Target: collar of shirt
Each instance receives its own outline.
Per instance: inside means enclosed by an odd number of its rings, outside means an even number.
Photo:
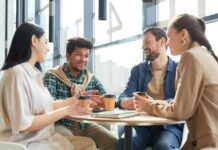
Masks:
[[[175,66],[173,65],[175,65],[173,60],[168,56],[167,70],[166,71],[170,72],[174,72]],[[150,62],[147,62],[147,67],[145,67],[149,69],[146,69],[146,72],[148,72],[152,73],[152,67]]]

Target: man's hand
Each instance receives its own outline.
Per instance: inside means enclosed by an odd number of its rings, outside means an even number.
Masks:
[[[98,90],[90,90],[88,91],[81,91],[75,95],[77,97],[82,95],[84,96],[88,96],[89,98],[90,103],[90,107],[94,110],[98,110],[104,107],[104,104],[102,100],[102,96],[100,95],[96,95],[100,93],[99,92]]]
[[[123,109],[134,110],[135,110],[134,103],[134,98],[133,97],[129,97],[131,98],[123,99],[120,104]]]
[[[104,107],[104,105],[102,101],[102,96],[100,95],[90,95],[91,104],[91,108],[94,110],[97,110]]]

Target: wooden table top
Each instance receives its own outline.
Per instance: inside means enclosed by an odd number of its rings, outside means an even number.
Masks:
[[[95,123],[105,123],[109,124],[126,125],[132,125],[145,126],[156,125],[173,124],[184,123],[184,121],[180,121],[172,119],[159,117],[154,116],[146,114],[143,114],[136,116],[125,118],[116,119],[112,118],[103,118],[95,117],[95,115],[91,114],[93,115],[86,115],[76,116],[72,116],[67,119],[70,119],[78,122]]]

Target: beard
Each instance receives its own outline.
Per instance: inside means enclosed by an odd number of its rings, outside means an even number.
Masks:
[[[76,67],[72,67],[72,70],[76,72],[81,72],[85,70],[85,67],[81,67],[83,68],[78,67],[74,66]]]
[[[149,61],[153,61],[157,58],[159,57],[159,53],[154,52],[152,53],[147,53],[146,56],[146,60]]]
[[[74,71],[77,72],[81,72],[85,69],[79,69],[75,67],[71,69]]]
[[[78,72],[79,73],[85,70],[85,67],[80,67],[70,62],[68,62],[68,67],[70,71]]]

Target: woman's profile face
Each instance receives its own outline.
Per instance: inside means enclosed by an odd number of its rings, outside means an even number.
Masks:
[[[45,35],[45,34],[42,36],[38,39],[37,39],[36,43],[36,47],[37,47],[35,51],[36,51],[37,55],[37,61],[41,63],[41,62],[45,62],[46,58],[46,55],[49,50],[48,43],[48,41]]]
[[[182,40],[182,36],[181,32],[177,32],[177,30],[171,26],[169,26],[167,30],[167,34],[168,38],[167,42],[167,46],[169,46],[170,50],[172,55],[181,55],[183,52],[184,51],[182,46],[183,46],[181,42]]]

